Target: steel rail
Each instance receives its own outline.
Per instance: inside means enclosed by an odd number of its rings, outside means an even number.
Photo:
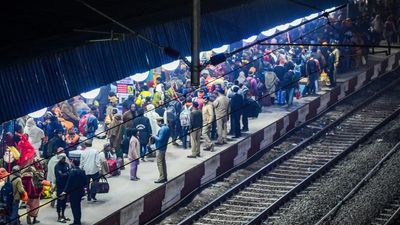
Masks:
[[[237,192],[247,186],[251,183],[258,179],[264,174],[270,171],[282,162],[299,151],[312,141],[321,136],[344,120],[346,118],[381,95],[387,90],[393,87],[400,79],[397,80],[369,98],[345,114],[335,121],[331,123],[327,126],[315,134],[315,135],[304,140],[298,145],[287,152],[256,172],[252,175],[223,194],[179,223],[180,224],[190,224],[202,216],[206,214],[211,210],[219,205],[223,202],[228,198],[232,196]],[[307,180],[300,185],[298,185],[292,190],[288,193],[287,197],[283,197],[269,207],[261,213],[248,224],[260,222],[264,217],[270,213],[275,210],[286,201],[287,201],[289,196],[299,191],[309,181],[317,176],[317,174],[313,174],[308,177]],[[362,138],[352,145],[353,148],[359,144],[363,139]],[[324,170],[325,169],[333,163],[328,163],[324,166]],[[371,131],[367,133],[369,134],[376,130],[379,127],[374,127],[376,128]],[[343,155],[342,153],[341,157],[338,157],[335,161],[342,157]]]
[[[288,132],[259,151],[258,151],[248,159],[244,162],[228,170],[202,185],[189,193],[183,198],[172,205],[156,217],[145,223],[148,224],[156,224],[171,213],[174,210],[179,207],[190,199],[191,199],[196,195],[202,190],[215,181],[220,180],[237,170],[242,169],[250,165],[254,162],[258,160],[267,150],[272,148],[278,145],[293,134],[303,128],[306,127],[322,117],[328,112],[337,106],[359,93],[366,88],[374,84],[380,80],[375,79],[370,81],[366,84],[360,89],[353,92],[346,96],[341,100],[334,103],[323,110],[317,115],[307,120],[301,124],[296,126],[290,130]],[[383,78],[391,72],[387,72],[379,77]]]

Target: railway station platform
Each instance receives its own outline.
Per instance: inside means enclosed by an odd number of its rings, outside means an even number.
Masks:
[[[88,202],[85,198],[82,202],[82,223],[87,225],[91,224],[106,225],[144,224],[149,221],[174,204],[200,187],[212,181],[217,177],[244,163],[258,152],[266,148],[292,129],[313,118],[333,104],[361,88],[372,80],[400,65],[400,53],[395,53],[390,56],[370,56],[370,64],[357,70],[338,76],[338,85],[335,89],[324,88],[319,92],[318,96],[306,97],[294,101],[294,105],[290,108],[275,106],[264,108],[257,119],[249,119],[249,132],[244,133],[242,138],[233,140],[224,146],[215,146],[215,152],[209,152],[201,151],[201,157],[194,159],[186,158],[192,150],[169,145],[166,156],[168,175],[168,182],[164,184],[155,184],[154,181],[158,179],[158,172],[156,162],[140,162],[138,169],[139,181],[130,181],[129,176],[129,164],[120,176],[109,178],[110,188],[110,193],[97,195],[98,202]],[[49,204],[41,207],[38,219],[45,225],[52,225],[57,224],[57,212]],[[95,139],[94,146],[100,149],[105,140]],[[66,216],[72,218],[71,210],[67,207]],[[41,205],[47,202],[42,200]],[[20,220],[25,221],[24,216]],[[25,211],[21,209],[20,214]]]

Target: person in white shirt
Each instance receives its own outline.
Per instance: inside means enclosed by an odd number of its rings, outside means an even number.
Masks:
[[[45,137],[44,132],[43,130],[38,127],[37,127],[36,123],[33,118],[29,118],[26,123],[26,125],[24,129],[24,132],[28,135],[29,141],[32,145],[34,148],[36,152],[36,157],[39,158],[40,158],[40,156],[39,149],[42,143],[43,138]]]
[[[99,173],[101,169],[101,165],[100,160],[99,153],[97,149],[93,148],[91,143],[85,142],[85,148],[82,149],[83,151],[80,157],[80,168],[85,171],[85,173],[87,176],[87,185],[88,201],[92,200],[97,201],[96,197],[96,193],[95,184],[99,179]],[[91,182],[93,183],[91,186]]]

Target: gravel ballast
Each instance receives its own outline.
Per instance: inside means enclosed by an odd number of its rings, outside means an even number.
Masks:
[[[368,97],[375,93],[375,91],[380,90],[382,85],[380,84],[373,85],[363,89],[360,92],[340,103],[335,108],[335,110],[327,113],[309,126],[302,128],[294,133],[297,135],[291,135],[286,139],[290,139],[290,140],[272,148],[262,156],[259,157],[256,162],[234,172],[227,177],[220,181],[215,182],[205,187],[192,199],[187,199],[185,204],[180,204],[180,209],[172,209],[174,210],[167,213],[170,215],[163,219],[159,224],[176,224],[208,203],[226,191],[246,178],[251,174],[269,163],[276,158],[289,150],[304,139],[308,137],[339,117],[360,103]]]
[[[348,155],[329,172],[325,175],[317,180],[315,184],[301,193],[301,197],[298,197],[286,204],[277,213],[278,217],[267,224],[314,224],[342,199],[375,165],[400,139],[400,118],[396,118],[387,125],[379,130],[368,140],[353,152]],[[372,217],[377,215],[373,213],[379,213],[381,204],[385,204],[392,196],[396,194],[396,185],[391,185],[389,179],[379,179],[381,183],[376,185],[374,190],[381,194],[370,194],[375,200],[363,198],[357,204],[352,211],[343,210],[335,221],[327,224],[363,224]],[[392,166],[391,175],[386,177],[393,177],[398,181],[398,172],[399,164],[396,172],[396,164]],[[372,202],[379,205],[372,205],[375,210],[361,213],[352,213],[361,210],[361,208],[370,208]],[[400,162],[399,157],[396,162]]]
[[[324,224],[366,224],[371,223],[376,216],[380,213],[381,209],[385,208],[385,205],[397,196],[399,191],[398,188],[400,185],[400,174],[399,170],[400,166],[400,150],[396,150],[398,151],[390,157],[383,165],[377,173],[350,199],[341,207],[331,221],[328,221]]]

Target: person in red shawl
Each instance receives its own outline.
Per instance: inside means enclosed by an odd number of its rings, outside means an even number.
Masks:
[[[28,200],[26,204],[27,216],[27,224],[31,224],[40,223],[37,219],[38,214],[40,206],[40,197],[43,190],[43,187],[42,182],[44,178],[43,174],[39,171],[34,168],[34,166],[28,166],[26,170],[23,172],[22,177],[22,182],[25,190],[28,194]]]
[[[21,155],[17,162],[18,165],[22,168],[23,168],[33,163],[35,156],[35,150],[33,146],[31,144],[28,139],[28,137],[23,131],[23,130],[22,126],[16,125],[15,130],[15,134],[14,138],[16,141],[16,147],[20,153]]]

